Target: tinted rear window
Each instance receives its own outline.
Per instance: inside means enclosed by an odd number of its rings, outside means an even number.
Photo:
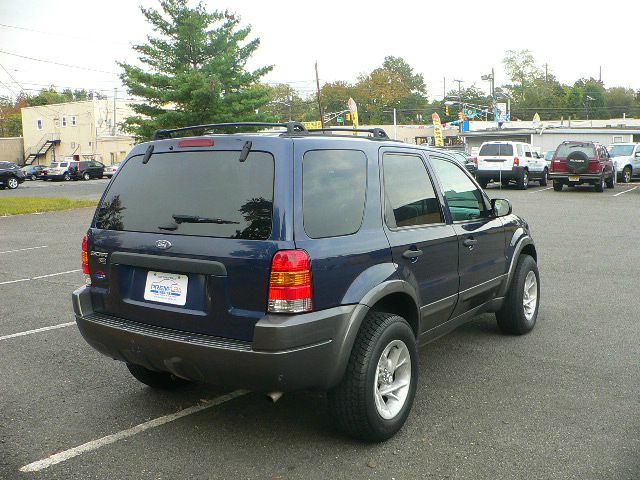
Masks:
[[[310,238],[319,238],[349,235],[358,231],[362,222],[365,202],[367,158],[362,151],[350,150],[318,150],[305,152],[303,163],[303,214],[305,231]]]
[[[270,153],[254,151],[250,153],[245,162],[239,162],[240,151],[216,151],[212,152],[186,152],[153,154],[147,164],[142,164],[142,156],[133,157],[122,167],[98,209],[95,226],[102,229],[227,238],[262,240],[269,238],[272,229],[274,158]]]
[[[595,147],[591,144],[578,144],[568,143],[566,144],[561,144],[558,148],[556,156],[561,158],[565,158],[569,156],[572,152],[580,152],[586,154],[590,158],[595,158]]]
[[[480,148],[479,156],[513,156],[513,146],[510,144],[485,144]]]

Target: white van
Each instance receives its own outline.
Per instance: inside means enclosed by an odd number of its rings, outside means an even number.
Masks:
[[[531,145],[523,142],[499,141],[490,141],[482,144],[478,153],[477,162],[478,167],[476,177],[480,185],[485,188],[490,181],[501,182],[504,187],[513,181],[521,189],[527,189],[531,180],[538,181],[541,186],[546,186],[548,181],[548,168],[544,158],[538,158],[533,156]]]

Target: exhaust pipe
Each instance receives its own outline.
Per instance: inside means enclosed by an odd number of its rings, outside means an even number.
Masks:
[[[267,397],[274,403],[275,403],[283,396],[283,392],[271,392],[267,394]]]

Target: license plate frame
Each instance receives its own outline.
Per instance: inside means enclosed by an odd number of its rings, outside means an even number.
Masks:
[[[580,176],[570,176],[568,177],[569,181],[573,182],[577,182],[580,181]]]
[[[180,274],[152,271],[148,271],[143,296],[144,300],[165,304],[179,306],[185,306],[187,300],[188,276]]]

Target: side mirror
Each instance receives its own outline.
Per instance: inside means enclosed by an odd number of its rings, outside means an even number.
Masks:
[[[639,151],[635,153],[635,157],[640,157],[640,151]]]
[[[491,204],[492,210],[496,218],[497,217],[501,217],[506,216],[512,213],[512,206],[509,200],[505,199],[492,199]]]

